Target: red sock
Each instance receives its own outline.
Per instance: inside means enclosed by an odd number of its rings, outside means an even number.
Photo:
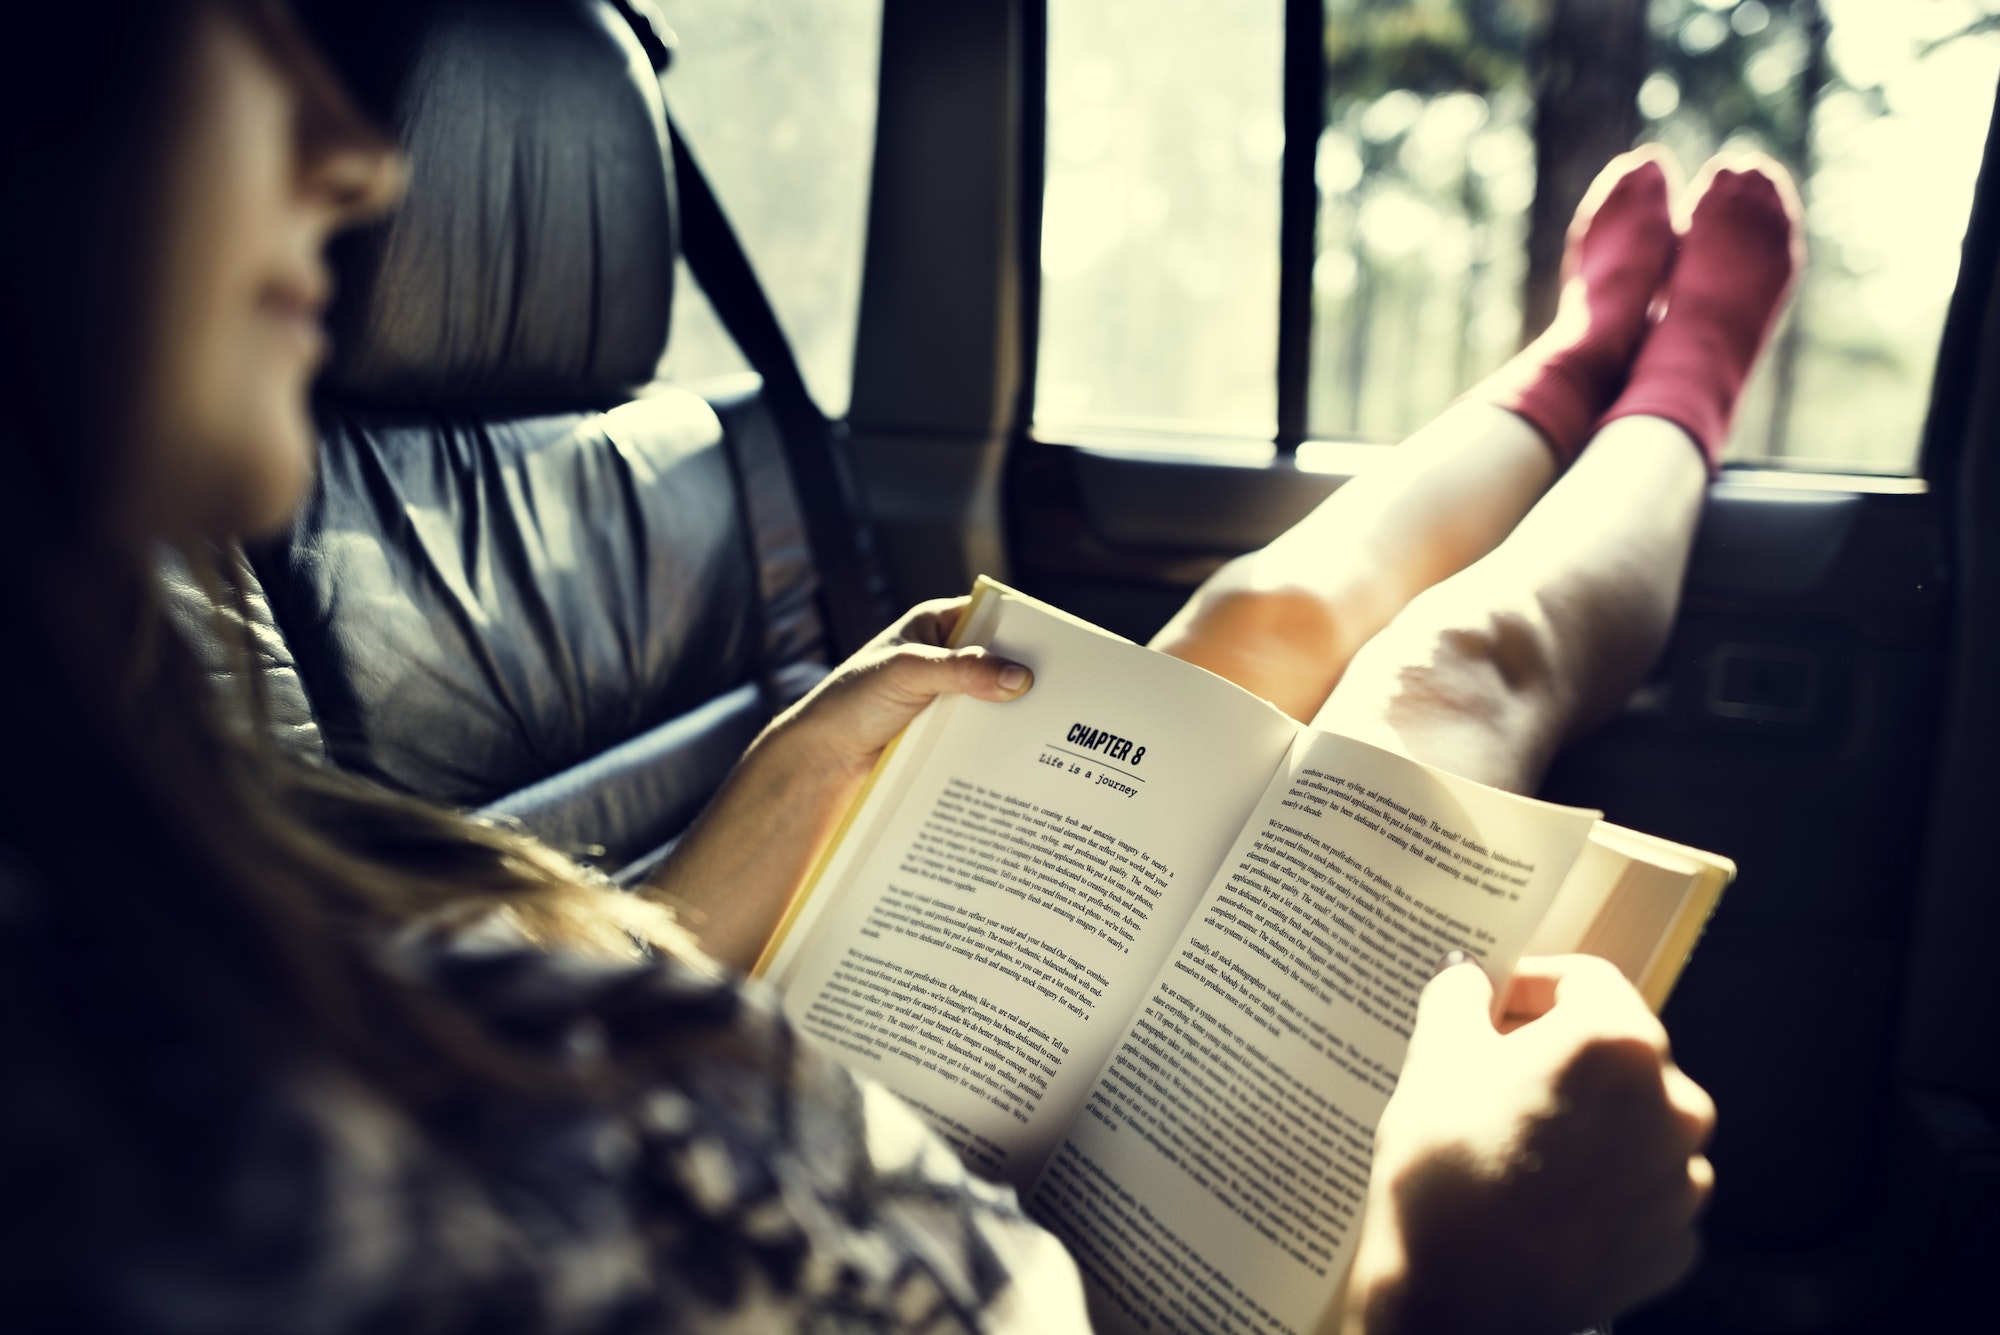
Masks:
[[[1666,294],[1666,309],[1634,362],[1627,388],[1603,420],[1636,415],[1657,416],[1684,428],[1700,447],[1713,475],[1744,383],[1770,333],[1798,266],[1796,197],[1781,166],[1764,160],[1739,169],[1717,168],[1701,191]]]
[[[1668,200],[1670,189],[1664,153],[1649,148],[1622,155],[1606,166],[1586,195],[1569,229],[1563,266],[1565,280],[1557,315],[1547,331],[1470,394],[1521,415],[1545,437],[1561,465],[1572,461],[1594,431],[1598,418],[1623,387],[1634,356],[1646,332],[1649,307],[1673,260],[1676,243]]]

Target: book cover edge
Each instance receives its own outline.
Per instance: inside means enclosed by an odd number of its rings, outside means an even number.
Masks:
[[[1714,914],[1726,889],[1732,884],[1737,874],[1734,862],[1720,855],[1704,854],[1704,873],[1698,878],[1673,926],[1659,947],[1640,984],[1641,996],[1656,1014],[1662,1011]]]

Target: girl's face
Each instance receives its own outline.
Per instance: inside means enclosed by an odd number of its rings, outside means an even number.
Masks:
[[[388,209],[400,194],[405,174],[402,159],[359,113],[287,17],[270,5],[200,4],[176,111],[181,128],[167,172],[154,322],[142,367],[138,428],[141,464],[130,499],[137,528],[146,536],[253,535],[278,527],[301,499],[312,474],[316,438],[307,409],[307,390],[328,346],[321,318],[332,292],[323,249],[334,232]]]

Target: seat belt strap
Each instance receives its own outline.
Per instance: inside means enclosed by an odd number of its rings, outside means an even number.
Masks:
[[[775,418],[820,586],[829,634],[839,657],[851,653],[887,624],[891,609],[849,457],[847,423],[828,419],[812,398],[789,343],[737,235],[671,112],[667,118],[679,215],[681,252],[724,328],[763,382],[763,398]],[[675,40],[651,0],[612,0],[647,54],[656,73],[664,74],[674,58]]]
[[[836,650],[844,657],[878,632],[888,620],[886,599],[847,450],[846,423],[828,420],[813,400],[776,315],[735,232],[679,128],[669,116],[683,255],[724,327],[762,381],[765,400],[777,422]]]

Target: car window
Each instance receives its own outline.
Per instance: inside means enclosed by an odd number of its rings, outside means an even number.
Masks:
[[[1274,431],[1279,173],[1285,134],[1281,117],[1282,5],[1273,0],[1049,0],[1047,16],[1047,154],[1041,252],[1041,326],[1035,401],[1038,421],[1138,426],[1268,438]]]
[[[1577,150],[1537,127],[1535,54],[1561,38],[1590,53],[1629,33],[1641,45],[1622,81],[1597,79],[1602,118],[1672,147],[1691,170],[1715,150],[1756,147],[1790,163],[1806,195],[1811,258],[1787,323],[1745,397],[1728,459],[1887,473],[1913,470],[1935,355],[2000,70],[2000,0],[1629,0],[1583,6],[1508,0],[1324,0],[1325,74],[1320,123],[1307,138],[1319,195],[1314,263],[1279,276],[1282,0],[1049,0],[1048,143],[1036,429],[1040,435],[1136,425],[1269,438],[1282,415],[1276,370],[1279,282],[1310,284],[1312,321],[1302,417],[1312,438],[1391,441],[1417,427],[1511,354],[1552,296],[1561,222],[1537,222],[1538,163]],[[1591,30],[1540,31],[1546,13],[1590,16]]]
[[[806,380],[823,410],[837,417],[848,409],[875,124],[881,0],[662,0],[658,7],[679,41],[664,87],[668,102],[743,242],[795,350]],[[665,374],[684,381],[742,369],[745,364],[682,266]]]

